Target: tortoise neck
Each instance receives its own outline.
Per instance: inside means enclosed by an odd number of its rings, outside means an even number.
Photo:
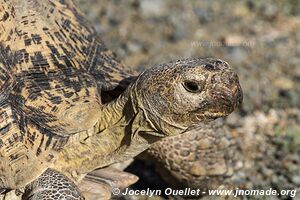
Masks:
[[[101,111],[101,117],[99,125],[99,130],[97,131],[101,132],[104,130],[114,126],[118,126],[122,124],[126,125],[130,119],[136,115],[135,111],[132,108],[132,102],[130,101],[130,97],[129,92],[127,89],[125,92],[120,95],[117,99],[104,105],[103,109]]]
[[[99,132],[103,131],[103,130],[112,128],[113,127],[123,127],[124,129],[128,126],[132,127],[139,127],[138,130],[140,131],[153,133],[155,136],[154,132],[159,132],[153,124],[145,112],[145,109],[139,105],[140,103],[136,94],[136,87],[135,83],[128,85],[127,89],[126,89],[118,98],[111,102],[105,104],[101,112],[101,116],[99,128]],[[127,132],[126,129],[122,131]]]
[[[151,144],[156,141],[164,135],[159,134],[154,125],[149,120],[144,111],[144,110],[139,107],[138,104],[137,98],[135,94],[135,84],[131,84],[116,100],[105,105],[103,108],[99,125],[99,136],[103,132],[108,132],[114,136],[121,144],[116,146],[122,151],[118,153],[122,158],[127,157],[123,155],[125,154],[130,156],[134,156],[143,151]],[[115,159],[120,161],[119,159],[115,158]]]
[[[103,138],[111,138],[109,141],[110,151],[105,153],[106,156],[103,160],[110,164],[127,160],[137,155],[147,149],[153,143],[161,139],[161,135],[157,133],[157,131],[148,119],[143,110],[144,109],[139,108],[135,93],[135,84],[131,84],[117,99],[110,103],[105,105],[102,111],[101,115],[102,119],[100,119],[99,131],[95,137],[100,141],[99,146],[102,146]]]

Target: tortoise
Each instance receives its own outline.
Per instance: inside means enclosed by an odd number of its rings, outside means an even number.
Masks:
[[[1,103],[0,130],[0,187],[3,192],[24,188],[23,198],[32,200],[41,199],[84,199],[76,184],[89,172],[132,157],[146,149],[153,143],[163,138],[180,134],[192,129],[200,122],[213,120],[230,114],[242,100],[242,92],[237,75],[224,60],[211,58],[205,59],[195,58],[179,60],[155,66],[145,71],[135,78],[128,76],[128,68],[116,60],[115,56],[103,44],[92,27],[78,10],[71,0],[47,0],[43,1],[33,0],[0,0],[0,70]],[[114,99],[116,94],[120,95]]]

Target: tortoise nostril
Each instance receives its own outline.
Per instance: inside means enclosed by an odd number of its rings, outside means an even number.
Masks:
[[[216,60],[215,63],[216,65],[220,65],[224,63],[220,60]]]
[[[188,80],[189,81],[185,81],[183,82],[183,86],[188,92],[195,93],[200,92],[202,89],[197,82]]]

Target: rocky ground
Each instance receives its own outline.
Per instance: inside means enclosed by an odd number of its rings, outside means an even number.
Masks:
[[[238,72],[244,93],[244,103],[235,113],[226,119],[228,127],[238,142],[238,155],[242,169],[231,178],[235,183],[244,188],[266,188],[271,187],[278,190],[285,189],[298,189],[298,199],[300,199],[300,76],[300,0],[288,0],[284,1],[276,0],[256,1],[218,0],[187,1],[159,0],[92,0],[88,1],[78,0],[81,8],[93,23],[106,45],[128,66],[139,71],[156,64],[188,57],[216,57],[226,60]],[[146,178],[152,173],[143,162],[136,162],[135,167],[143,171]],[[272,199],[291,199],[286,196],[279,196]],[[138,186],[144,185],[148,181],[141,179]],[[158,199],[167,197],[154,197]],[[163,187],[167,184],[162,182]]]

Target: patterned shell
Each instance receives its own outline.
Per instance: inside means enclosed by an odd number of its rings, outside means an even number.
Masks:
[[[82,16],[75,8],[71,1],[37,0],[0,0],[0,117],[0,188],[17,188],[25,185],[31,181],[29,177],[35,178],[47,168],[47,163],[54,159],[56,154],[68,141],[68,137],[73,134],[77,134],[94,126],[98,119],[99,111],[102,105],[100,91],[110,91],[120,85],[119,81],[128,76],[122,65],[118,63],[97,37],[94,31]]]

